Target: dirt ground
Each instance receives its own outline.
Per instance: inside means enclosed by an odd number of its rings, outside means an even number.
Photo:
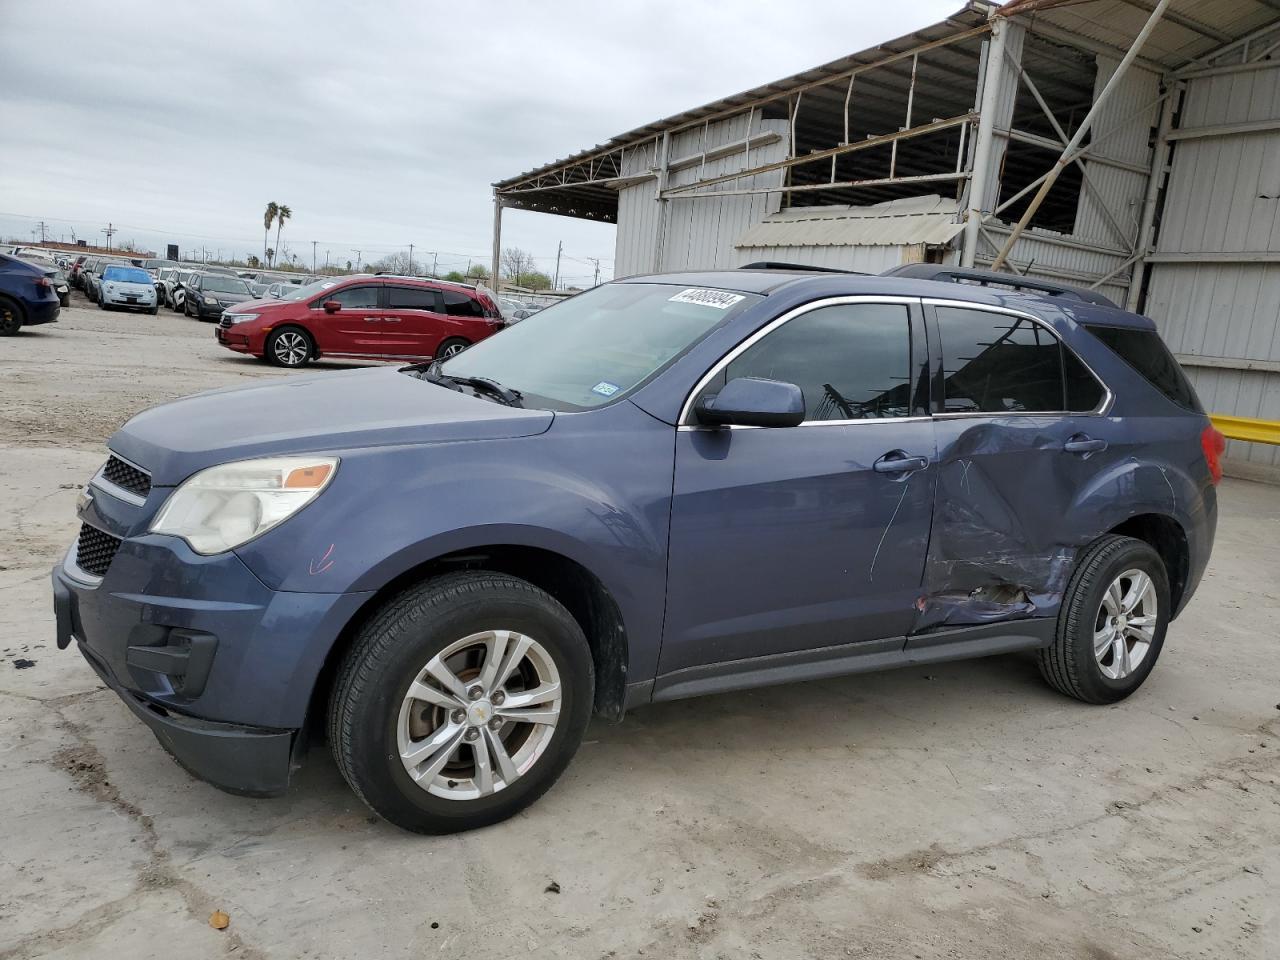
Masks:
[[[58,323],[0,341],[0,923],[0,957],[293,957],[834,958],[1280,958],[1280,558],[1280,488],[1229,480],[1220,488],[1221,520],[1213,563],[1196,599],[1171,630],[1159,667],[1139,694],[1115,707],[1086,707],[1050,692],[1027,657],[1002,657],[670,703],[634,712],[620,726],[595,722],[567,776],[531,810],[500,826],[449,838],[413,837],[372,818],[347,789],[321,746],[284,799],[258,801],[229,797],[187,776],[73,651],[54,648],[48,571],[74,537],[77,490],[103,461],[105,438],[134,411],[190,392],[282,374],[216,347],[211,327],[163,310],[159,317],[97,312],[77,296]],[[231,917],[222,932],[207,923],[215,909]]]

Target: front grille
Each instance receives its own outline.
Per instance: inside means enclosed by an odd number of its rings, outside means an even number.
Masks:
[[[82,524],[77,544],[76,565],[85,572],[100,578],[105,575],[122,541],[121,540],[87,524]]]
[[[103,468],[103,476],[105,480],[114,485],[145,499],[151,488],[151,479],[147,473],[113,455],[109,459]]]

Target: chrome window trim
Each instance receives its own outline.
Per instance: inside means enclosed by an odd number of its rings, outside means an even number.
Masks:
[[[710,382],[730,363],[757,342],[786,323],[811,311],[829,306],[866,303],[910,306],[922,304],[921,298],[915,297],[880,295],[850,295],[825,298],[798,306],[771,321],[731,349],[705,374],[700,378],[687,396],[677,420],[678,430],[716,430],[725,428],[708,426],[689,421],[694,400]],[[829,426],[874,423],[896,423],[932,419],[929,417],[905,417],[901,418],[873,418],[842,420],[803,421],[799,426]],[[729,429],[764,429],[740,425],[729,425]],[[905,318],[909,336],[910,312]]]
[[[1041,318],[1027,312],[1001,306],[994,306],[944,298],[922,298],[921,303],[926,306],[955,308],[1008,315],[1028,320],[1045,329],[1058,343],[1061,348],[1070,352],[1104,390],[1103,400],[1094,409],[1087,411],[971,411],[934,413],[934,419],[954,419],[980,417],[1025,417],[1044,416],[1051,417],[1074,416],[1106,416],[1114,400],[1114,393],[1107,382],[1096,373],[1091,366],[1072,349],[1051,325]]]
[[[136,506],[144,506],[147,498],[138,495],[113,483],[105,478],[104,472],[106,464],[113,457],[132,467],[147,476],[148,480],[152,479],[151,473],[146,469],[109,449],[109,457],[89,481],[89,485],[123,501]]]

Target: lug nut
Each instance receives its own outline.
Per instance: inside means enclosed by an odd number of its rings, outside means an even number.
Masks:
[[[484,692],[482,687],[478,685],[471,687],[468,692],[469,698],[474,701],[482,698]]]
[[[490,720],[488,726],[491,731],[496,731],[500,729],[503,723],[502,719],[498,717],[495,717]]]
[[[453,723],[461,723],[465,721],[466,717],[466,712],[461,709],[455,709],[450,716]]]
[[[479,731],[474,728],[469,728],[464,735],[464,739],[467,741],[475,741],[479,736]]]
[[[505,694],[500,690],[495,692],[491,698],[491,702],[495,705],[501,705],[505,700]]]

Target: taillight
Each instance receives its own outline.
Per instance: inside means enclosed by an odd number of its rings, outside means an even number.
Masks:
[[[1201,434],[1201,443],[1207,465],[1209,469],[1212,483],[1216,486],[1221,480],[1223,475],[1221,461],[1226,445],[1226,437],[1219,431],[1211,425],[1206,427]]]
[[[52,287],[50,280],[46,277],[43,276],[36,279],[35,283],[37,287],[47,289]]]

